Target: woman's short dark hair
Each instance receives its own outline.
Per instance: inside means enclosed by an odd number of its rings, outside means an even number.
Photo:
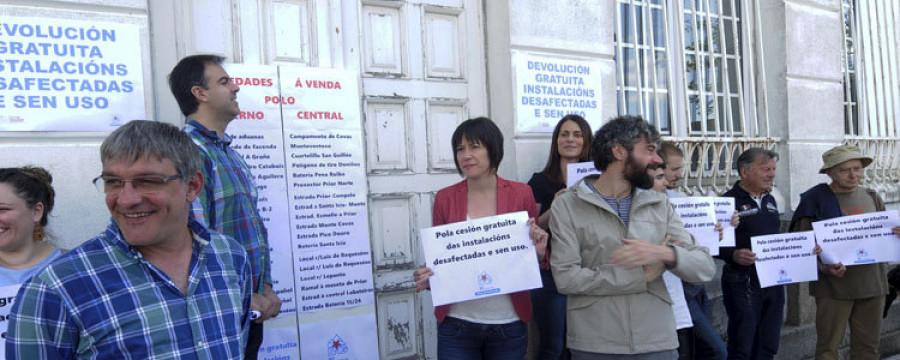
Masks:
[[[55,192],[52,186],[52,177],[46,169],[39,167],[22,167],[18,168],[4,168],[0,169],[0,183],[7,184],[12,188],[15,195],[24,200],[28,207],[32,209],[39,203],[43,203],[43,214],[38,223],[42,226],[46,226],[49,213],[53,210],[54,202]]]
[[[644,139],[649,143],[658,143],[660,139],[660,135],[656,128],[641,118],[641,116],[621,115],[610,120],[605,124],[595,133],[591,148],[591,152],[595,165],[598,170],[605,171],[608,165],[613,162],[614,158],[612,150],[619,143],[629,152],[633,150],[634,145],[642,139]]]
[[[485,117],[479,117],[464,121],[458,125],[451,138],[452,152],[454,155],[454,161],[458,171],[462,176],[462,171],[456,156],[456,149],[462,143],[463,139],[470,143],[480,143],[488,152],[489,165],[493,173],[497,171],[503,156],[503,134],[493,121]]]
[[[582,133],[583,141],[579,162],[583,162],[590,161],[591,157],[591,144],[593,136],[589,123],[581,116],[574,114],[570,114],[563,117],[557,124],[553,132],[551,142],[551,147],[548,160],[545,167],[542,171],[551,182],[559,184],[563,183],[562,176],[562,171],[560,167],[560,154],[558,148],[558,138],[563,124],[568,121],[573,121],[578,125]]]

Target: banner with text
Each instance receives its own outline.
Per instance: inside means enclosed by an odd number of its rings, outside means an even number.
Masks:
[[[593,129],[598,129],[603,119],[601,108],[601,84],[602,62],[595,60],[580,60],[535,54],[513,50],[512,55],[515,84],[516,108],[516,132],[530,132],[545,133],[552,132],[557,122],[567,114],[579,114],[588,121]]]
[[[668,198],[683,222],[686,230],[693,235],[698,245],[708,247],[710,255],[715,256],[719,254],[719,234],[715,227],[717,221],[714,204],[716,198],[708,197],[683,197],[679,198]]]
[[[228,64],[225,69],[241,89],[237,96],[241,111],[227,131],[233,139],[232,147],[240,152],[250,167],[259,193],[259,211],[268,229],[274,290],[283,301],[281,316],[267,321],[261,355],[266,358],[297,359],[316,349],[302,331],[330,317],[326,315],[304,320],[302,313],[350,308],[374,303],[371,261],[367,228],[368,224],[361,120],[358,101],[359,94],[357,77],[342,71],[327,69]],[[356,325],[354,332],[376,337],[375,323],[370,326]],[[360,352],[377,352],[377,342],[373,348],[359,348]]]
[[[840,217],[812,223],[815,232],[816,240],[822,249],[820,256],[824,264],[834,264],[841,263],[847,266],[872,263],[900,261],[900,245],[897,236],[893,234],[892,228],[900,225],[900,218],[897,210]]]
[[[227,132],[232,139],[231,147],[241,154],[251,170],[258,193],[258,209],[267,230],[274,291],[282,301],[282,308],[278,318],[267,321],[264,332],[264,342],[259,353],[265,357],[272,355],[289,356],[283,359],[299,359],[297,316],[297,304],[294,286],[294,265],[288,215],[287,189],[281,115],[281,102],[285,100],[280,95],[278,68],[274,66],[234,64],[226,64],[225,68],[234,83],[240,87],[237,98],[241,111],[228,127]]]
[[[142,51],[138,25],[121,23],[13,16],[3,15],[0,19],[0,106],[0,131],[111,131],[132,119],[146,119],[142,64]]]
[[[299,301],[301,358],[318,359],[327,344],[318,340],[319,336],[337,336],[333,334],[316,333],[318,327],[331,328],[342,325],[337,333],[354,334],[352,357],[342,352],[343,346],[332,347],[336,359],[377,358],[377,332],[373,314],[366,315],[370,320],[357,323],[341,322],[313,312],[336,310],[374,304],[371,251],[369,243],[365,157],[358,76],[353,73],[335,69],[281,66],[280,70],[282,105],[283,136],[287,166],[289,217],[295,264],[295,287]],[[348,335],[341,335],[349,345]]]
[[[454,223],[419,230],[427,265],[433,270],[434,274],[430,279],[431,291],[433,304],[437,306],[490,296],[528,290],[542,286],[535,249],[529,236],[528,213],[524,211]]]
[[[803,282],[814,281],[818,280],[817,259],[813,252],[815,245],[814,231],[799,232],[751,237],[751,250],[758,256],[755,264],[760,284],[763,288],[772,286]]]

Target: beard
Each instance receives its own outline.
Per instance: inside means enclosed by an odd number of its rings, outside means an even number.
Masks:
[[[625,179],[631,183],[632,185],[642,189],[651,189],[654,184],[654,179],[647,172],[647,165],[639,166],[630,153],[629,154],[624,167],[625,175]]]

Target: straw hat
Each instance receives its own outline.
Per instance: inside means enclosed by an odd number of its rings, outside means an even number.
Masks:
[[[827,151],[822,155],[823,165],[819,172],[821,174],[825,174],[827,170],[841,163],[852,160],[860,160],[864,169],[873,162],[872,158],[864,156],[858,147],[849,145],[842,145],[833,148]]]

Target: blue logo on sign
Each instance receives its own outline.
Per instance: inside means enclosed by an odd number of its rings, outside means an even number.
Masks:
[[[477,281],[478,281],[479,291],[475,292],[475,295],[478,296],[486,295],[496,293],[501,290],[492,286],[492,276],[483,270],[478,276]]]
[[[343,357],[339,358],[336,356],[347,354],[349,350],[348,346],[340,336],[337,334],[329,341],[328,348],[328,355],[330,360],[344,359]]]
[[[779,271],[777,283],[781,284],[782,283],[787,283],[792,282],[792,280],[788,275],[787,271],[785,269],[781,268]]]
[[[853,263],[859,264],[864,263],[874,263],[875,261],[876,260],[870,258],[868,252],[863,248],[861,248],[856,251],[857,260]]]

